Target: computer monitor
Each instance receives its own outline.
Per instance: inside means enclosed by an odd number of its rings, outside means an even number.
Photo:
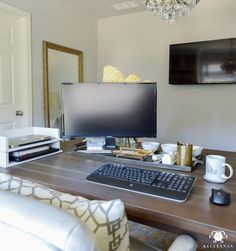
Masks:
[[[64,131],[63,133],[65,137],[128,137],[156,137],[157,125],[157,90],[156,83],[62,83],[62,98],[64,118]]]

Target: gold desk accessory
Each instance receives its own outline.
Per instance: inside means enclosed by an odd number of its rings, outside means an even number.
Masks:
[[[147,158],[148,156],[149,155],[153,153],[155,151],[149,150],[137,149],[124,147],[120,147],[120,149],[118,150],[114,150],[113,153],[117,157],[133,158],[134,159],[143,160]]]
[[[188,143],[183,143],[177,142],[177,156],[176,163],[177,165],[192,166],[192,148],[193,148],[192,144]]]

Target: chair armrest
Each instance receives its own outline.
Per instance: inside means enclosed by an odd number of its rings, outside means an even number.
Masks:
[[[174,241],[168,250],[169,251],[177,251],[175,250],[182,251],[196,251],[197,249],[197,244],[196,242],[191,236],[187,235],[179,235]]]
[[[52,247],[48,250],[77,251],[75,250],[86,251],[98,251],[94,237],[81,220],[60,209],[54,207],[26,197],[9,192],[0,190],[0,237],[5,236],[6,239],[11,239],[14,244],[14,238],[23,240],[24,238],[31,241],[17,244],[18,250],[41,250],[33,246],[29,247],[29,243],[39,243],[36,245],[42,245],[46,247]],[[12,249],[3,249],[7,251]]]

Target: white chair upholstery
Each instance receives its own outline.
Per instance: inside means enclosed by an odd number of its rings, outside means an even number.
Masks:
[[[18,195],[5,191],[0,191],[0,222],[1,250],[8,251],[16,251],[14,250],[23,251],[67,251],[100,251],[97,247],[96,242],[93,235],[81,220],[66,213],[65,211],[29,198]]]
[[[193,238],[188,235],[179,235],[172,244],[168,251],[184,251],[188,250],[189,251],[193,251],[197,250],[197,244],[193,239]]]
[[[101,243],[109,241],[106,234],[97,235],[93,231],[93,225],[89,224],[82,218],[78,215],[75,217],[69,214],[70,210],[65,210],[66,205],[72,207],[70,200],[76,201],[75,205],[77,209],[85,206],[91,209],[94,203],[97,205],[106,202],[91,201],[91,205],[85,198],[74,196],[44,187],[36,183],[7,175],[1,176],[0,188],[6,190],[10,190],[11,192],[0,190],[0,234],[1,238],[0,247],[4,247],[4,251],[61,251],[104,251],[104,248],[101,248]],[[196,242],[190,236],[184,235],[180,235],[172,244],[169,251],[195,251],[197,247]],[[141,241],[130,238],[130,249],[128,249],[128,242],[124,251],[154,251],[158,249],[147,245]],[[111,202],[116,206],[112,214],[120,216],[125,215],[123,203],[120,201],[111,201],[108,208],[111,208]],[[65,208],[60,209],[53,206],[58,206],[58,198]],[[47,199],[50,199],[50,203],[54,205],[43,204],[48,203]],[[125,238],[129,239],[129,235],[124,235],[123,239]],[[116,250],[111,246],[109,250]],[[117,211],[117,205],[120,209]],[[125,247],[126,241],[123,244]],[[13,193],[20,193],[21,195]],[[105,248],[107,245],[103,245]],[[32,198],[24,197],[27,196]]]
[[[169,251],[196,251],[197,249],[197,244],[192,237],[191,237],[187,235],[181,235],[177,237],[168,250]],[[130,251],[163,251],[161,250],[156,248],[148,245],[145,243],[141,242],[141,241],[134,238],[130,238],[130,247],[131,247]]]

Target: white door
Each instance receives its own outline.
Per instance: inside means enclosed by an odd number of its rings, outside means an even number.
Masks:
[[[29,61],[29,52],[27,51],[30,47],[27,43],[28,38],[27,29],[27,21],[20,15],[16,15],[16,13],[12,13],[2,8],[7,6],[0,4],[0,130],[3,129],[11,129],[31,126],[32,120],[32,112],[30,98],[31,100],[31,78],[29,72],[31,73],[31,69],[28,61]],[[28,65],[29,69],[26,69]]]

